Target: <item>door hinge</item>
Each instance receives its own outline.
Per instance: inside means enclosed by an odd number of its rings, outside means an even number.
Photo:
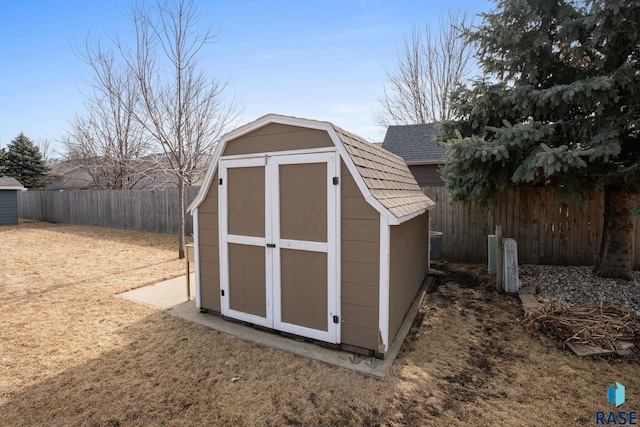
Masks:
[[[339,177],[333,177],[333,185],[339,185]]]
[[[219,185],[223,185],[223,180],[221,177],[219,180]]]
[[[221,296],[225,296],[225,292],[224,289],[221,289]]]
[[[333,318],[333,323],[338,324],[339,322],[339,316],[334,315]]]
[[[276,244],[272,243],[267,243],[266,247],[267,246],[269,248],[275,248],[276,246]]]

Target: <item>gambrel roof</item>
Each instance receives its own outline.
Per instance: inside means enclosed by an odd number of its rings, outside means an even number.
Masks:
[[[370,193],[376,199],[396,217],[403,217],[432,207],[436,204],[422,192],[415,179],[402,158],[374,144],[367,142],[361,138],[332,125],[346,149]]]
[[[327,131],[336,148],[367,202],[388,219],[390,224],[398,224],[417,216],[436,204],[423,193],[402,158],[384,149],[338,127],[328,122],[312,120],[288,116],[269,114],[238,128],[222,137],[216,149],[210,166],[199,193],[187,210],[191,212],[203,202],[213,179],[221,153],[223,152],[227,142],[272,123],[322,130]]]

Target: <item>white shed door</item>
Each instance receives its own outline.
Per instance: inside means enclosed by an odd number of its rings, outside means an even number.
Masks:
[[[338,213],[339,185],[333,181],[340,174],[335,152],[309,154],[266,155],[261,157],[222,159],[219,165],[220,188],[219,195],[221,282],[222,313],[227,316],[278,330],[333,343],[340,342],[339,314],[338,231]]]

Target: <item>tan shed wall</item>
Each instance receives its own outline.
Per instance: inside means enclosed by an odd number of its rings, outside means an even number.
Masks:
[[[415,298],[428,272],[428,240],[429,211],[402,224],[390,227],[390,254],[389,325],[389,344],[393,341],[403,321],[408,309]]]
[[[202,307],[217,312],[221,312],[220,299],[219,255],[218,222],[218,174],[217,171],[213,178],[212,184],[203,202],[198,209],[199,220],[198,225],[200,272],[200,280],[201,302]]]
[[[224,152],[223,156],[292,150],[300,150],[327,147],[333,147],[334,145],[327,131],[311,129],[279,124],[270,124],[248,134],[228,142]]]
[[[341,278],[341,343],[378,351],[379,300],[380,214],[366,202],[345,165],[341,161]],[[218,174],[216,173],[208,193],[199,209],[199,241],[201,297],[202,307],[220,313],[219,249],[218,244]],[[249,134],[229,142],[222,156],[277,151],[330,147],[334,145],[327,132],[277,124],[271,124]]]
[[[341,339],[342,343],[374,350],[378,349],[379,287],[379,272],[380,214],[365,201],[345,165],[341,161],[341,250],[342,254],[341,267],[342,282],[341,287],[342,314]]]

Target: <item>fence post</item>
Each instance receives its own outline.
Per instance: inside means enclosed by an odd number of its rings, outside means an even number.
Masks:
[[[496,288],[498,292],[503,292],[503,244],[502,225],[496,225],[496,232],[495,230],[496,238]]]

